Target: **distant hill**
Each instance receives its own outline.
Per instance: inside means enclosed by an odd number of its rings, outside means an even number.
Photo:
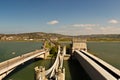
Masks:
[[[51,39],[56,39],[57,38],[62,41],[71,40],[73,39],[71,38],[84,38],[88,40],[89,41],[103,41],[101,40],[105,41],[103,40],[108,41],[113,41],[111,40],[116,41],[120,41],[120,34],[102,34],[88,35],[82,35],[76,36],[64,35],[55,33],[51,33],[39,32],[34,32],[30,33],[26,33],[14,34],[0,34],[0,40],[33,40],[31,39],[38,40],[42,40],[47,38],[48,39],[53,38]]]
[[[96,34],[92,35],[81,35],[76,37],[85,38],[89,41],[120,41],[120,34]]]
[[[46,39],[53,38],[67,38],[68,36],[54,33],[50,33],[38,32],[35,32],[31,33],[27,33],[13,34],[0,34],[0,40],[27,40],[32,39],[30,40],[35,39],[44,39],[48,38]]]

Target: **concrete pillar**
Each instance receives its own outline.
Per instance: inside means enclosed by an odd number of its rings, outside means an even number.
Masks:
[[[61,69],[62,68],[59,68],[57,73],[56,76],[56,80],[65,80],[65,68]]]
[[[47,59],[47,56],[50,54],[48,50],[44,55],[44,59]]]
[[[60,45],[58,45],[58,51],[60,49]]]
[[[64,55],[66,55],[66,46],[64,46],[63,49]]]
[[[63,80],[65,80],[65,68],[62,69],[63,73]]]
[[[35,72],[36,80],[47,80],[46,76],[45,75],[45,67],[39,66],[41,67],[36,66],[38,67],[35,67]]]

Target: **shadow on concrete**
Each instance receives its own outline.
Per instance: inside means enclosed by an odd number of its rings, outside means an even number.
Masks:
[[[89,76],[85,71],[78,61],[75,59],[71,59],[71,57],[68,61],[69,69],[71,78],[73,78],[70,80],[92,80]]]

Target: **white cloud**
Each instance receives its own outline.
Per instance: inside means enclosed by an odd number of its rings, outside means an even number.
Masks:
[[[62,34],[71,35],[84,35],[97,34],[120,34],[120,27],[112,26],[102,26],[88,27],[74,27],[70,25],[68,26],[60,27],[60,28],[54,31],[54,32]]]
[[[112,26],[114,25],[106,25],[94,24],[67,24],[69,25],[64,25],[60,27],[53,31],[56,33],[64,34],[69,35],[83,35],[98,34],[120,34],[120,26],[118,25],[114,26],[116,25]],[[114,23],[114,24],[119,22],[116,20],[110,20],[112,24]]]
[[[46,24],[53,25],[58,24],[60,22],[57,20],[53,20],[51,21],[50,21]]]
[[[93,28],[89,27],[84,28],[87,30],[93,30]]]
[[[119,23],[119,21],[114,19],[112,19],[108,21],[108,23],[115,24]]]
[[[120,27],[107,26],[105,27],[101,27],[100,29],[102,33],[111,34],[120,34]]]
[[[99,24],[74,24],[71,26],[76,27],[92,27],[99,26]]]

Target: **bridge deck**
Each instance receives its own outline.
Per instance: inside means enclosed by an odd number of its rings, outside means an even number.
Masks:
[[[10,70],[23,63],[33,58],[35,58],[35,57],[40,55],[46,52],[45,50],[41,49],[42,50],[38,50],[28,53],[25,54],[14,58],[8,60],[0,63],[0,75],[1,75]]]
[[[112,71],[116,73],[115,74],[119,75],[116,77],[108,71],[95,61],[89,57],[91,54],[87,53],[89,52],[83,51],[75,50],[75,55],[77,59],[78,59],[80,63],[88,73],[91,77],[93,80],[116,80],[120,78],[119,74],[120,75],[119,73],[120,71],[115,68],[114,68],[106,63],[107,62],[102,61],[101,63],[102,64],[103,62],[103,65],[107,67],[112,70],[114,70]],[[97,61],[101,61],[100,59],[94,56],[91,56],[93,58],[99,60]],[[87,56],[88,54],[89,56]]]

